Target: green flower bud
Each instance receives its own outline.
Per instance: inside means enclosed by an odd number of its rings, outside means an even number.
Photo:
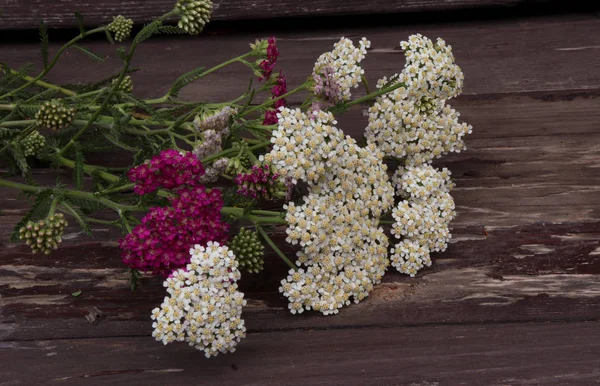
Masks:
[[[42,220],[35,222],[30,221],[24,226],[19,229],[19,238],[31,247],[33,253],[42,252],[40,253],[48,254],[53,250],[58,248],[58,244],[63,240],[61,239],[64,229],[68,224],[63,214],[59,213],[48,217],[46,221]]]
[[[130,76],[125,76],[117,89],[117,91],[123,92],[124,93],[131,94],[133,90],[133,84]],[[116,84],[117,79],[112,80],[112,85]]]
[[[54,100],[45,101],[40,107],[36,115],[36,119],[38,126],[49,128],[56,131],[69,126],[73,122],[75,115],[75,109],[67,105],[60,99],[52,99]]]
[[[244,171],[244,169],[241,161],[240,158],[235,157],[230,159],[226,169],[226,172],[231,175],[236,175]]]
[[[241,228],[238,234],[230,240],[229,249],[234,253],[239,263],[239,267],[249,273],[257,273],[263,270],[264,262],[264,246],[261,242],[257,233],[243,228]]]
[[[133,20],[124,17],[120,15],[114,17],[112,22],[108,25],[107,29],[114,34],[115,40],[121,42],[128,38],[131,33],[133,25]]]
[[[251,43],[250,46],[252,50],[252,56],[263,57],[267,57],[268,40],[263,39],[261,40],[256,39],[255,43]]]
[[[46,143],[45,137],[40,134],[36,129],[35,131],[31,132],[27,137],[22,140],[21,144],[23,148],[25,156],[33,156],[39,153],[44,147]]]
[[[175,8],[179,10],[180,20],[178,23],[178,27],[186,31],[191,35],[198,35],[209,21],[213,8],[213,4],[211,0],[179,0],[176,4]]]

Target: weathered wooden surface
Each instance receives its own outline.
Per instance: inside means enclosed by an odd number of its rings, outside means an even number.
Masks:
[[[0,379],[7,384],[126,385],[130,384],[193,385],[410,385],[436,385],[457,384],[480,385],[575,385],[593,385],[600,379],[600,322],[572,323],[446,326],[395,328],[370,328],[335,330],[303,330],[287,332],[251,333],[235,354],[206,360],[182,344],[163,347],[146,338],[121,338],[37,341],[33,342],[5,342],[0,347],[0,358],[3,364],[11,363],[0,368]]]
[[[527,3],[545,5],[556,2],[544,0],[379,0],[366,2],[358,0],[343,1],[335,0],[311,0],[300,3],[292,0],[257,0],[250,2],[235,0],[221,0],[215,2],[212,20],[266,19],[284,17],[383,14],[407,12],[460,10],[486,7],[501,8],[521,6]],[[89,26],[110,22],[113,16],[120,14],[133,20],[137,23],[145,23],[150,19],[171,10],[177,0],[131,0],[77,1],[31,0],[24,2],[8,0],[0,0],[0,29],[22,29],[37,28],[41,20],[51,27],[76,27],[77,23],[73,15],[75,11],[81,13]]]
[[[140,291],[129,292],[126,272],[117,253],[116,233],[97,227],[91,240],[70,227],[64,248],[48,257],[32,256],[23,245],[0,245],[0,340],[5,340],[0,355],[38,371],[25,374],[18,366],[0,370],[0,378],[28,384],[59,379],[65,382],[122,383],[148,379],[163,384],[199,383],[316,384],[456,384],[591,384],[599,376],[598,322],[600,315],[600,108],[600,19],[590,13],[576,16],[369,29],[346,29],[278,34],[281,53],[280,66],[288,76],[290,86],[300,83],[311,69],[313,60],[341,36],[368,36],[374,43],[364,65],[370,80],[399,71],[404,66],[397,42],[414,32],[443,37],[454,47],[455,57],[466,73],[465,95],[451,102],[474,127],[466,152],[442,158],[438,163],[450,168],[457,186],[454,192],[459,217],[452,223],[454,238],[446,253],[436,255],[433,267],[413,279],[389,272],[367,301],[342,310],[338,316],[290,315],[276,289],[287,268],[271,255],[265,273],[244,278],[241,286],[251,300],[244,314],[250,333],[237,354],[208,362],[183,345],[165,347],[148,337],[151,330],[148,313],[165,296],[158,278],[146,278]],[[244,51],[252,37],[237,34],[194,38],[161,39],[142,44],[136,66],[144,68],[135,74],[135,90],[145,96],[159,96],[177,74],[205,63],[213,64]],[[182,94],[191,100],[232,98],[245,90],[249,74],[240,67],[231,67],[185,89]],[[95,41],[88,46],[108,56],[113,69],[102,69],[74,51],[50,79],[59,82],[98,80],[118,67],[113,48]],[[25,212],[14,191],[1,190],[0,240],[5,243],[11,227]],[[37,44],[0,46],[0,59],[14,66],[38,59]],[[358,109],[338,118],[341,129],[358,136],[366,124]],[[107,315],[90,324],[85,317],[95,307]],[[37,180],[51,182],[55,174],[39,170]],[[93,350],[99,352],[93,360],[77,360]],[[70,293],[81,290],[77,299]]]

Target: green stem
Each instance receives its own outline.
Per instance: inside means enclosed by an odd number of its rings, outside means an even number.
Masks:
[[[245,116],[248,114],[254,111],[262,109],[268,107],[272,105],[277,101],[281,99],[285,98],[295,93],[303,90],[307,87],[309,83],[305,81],[305,83],[298,87],[292,90],[287,93],[280,96],[276,98],[270,99],[263,103],[247,110],[238,116],[241,117]]]
[[[244,215],[244,210],[243,208],[229,207],[222,207],[221,209],[221,213],[224,214],[233,216],[239,219],[243,217]]]
[[[146,32],[144,31],[151,25],[148,25],[139,32],[134,39],[129,49],[127,56],[124,61],[125,63],[118,78],[112,85],[108,94],[99,108],[91,117],[88,121],[70,140],[58,153],[59,156],[63,154],[68,149],[75,144],[76,140],[96,121],[117,91],[118,88],[125,77],[130,65],[134,53],[138,43],[137,37]],[[176,13],[175,11],[171,11],[166,14],[156,20],[162,21]]]
[[[366,93],[369,94],[371,93],[368,83],[368,82],[364,74],[361,74],[361,80],[365,88]]]
[[[19,121],[10,121],[2,122],[0,123],[0,127],[18,127],[31,125],[35,125],[37,121],[33,120],[23,120]]]
[[[114,221],[113,221],[98,219],[90,217],[86,217],[86,220],[89,222],[95,223],[108,225],[121,227],[122,226]]]
[[[23,75],[12,69],[9,69],[9,72],[13,75],[18,76],[23,79],[31,83],[28,84],[34,84],[48,89],[52,89],[69,96],[73,96],[77,94],[72,91],[50,83],[34,78],[30,76]]]
[[[66,195],[64,196],[73,197],[77,197],[97,202],[118,212],[129,211],[139,211],[145,209],[134,206],[125,206],[104,198],[95,196],[93,193],[67,189],[63,189],[60,191]],[[0,178],[0,186],[18,189],[22,191],[33,193],[39,193],[48,188],[28,185],[6,180]]]
[[[0,100],[1,100],[13,95],[35,83],[39,82],[54,66],[64,51],[82,39],[95,33],[101,32],[105,32],[105,27],[100,27],[86,32],[79,35],[72,39],[60,48],[55,55],[53,59],[43,71],[39,75],[34,78],[28,77],[30,78],[26,83],[15,89],[5,94],[0,96]],[[59,87],[56,87],[57,90],[62,92]],[[46,85],[53,86],[48,83],[44,82]],[[69,94],[74,95],[75,93]]]
[[[85,98],[90,96],[94,96],[103,92],[107,89],[106,88],[103,88],[96,90],[80,94],[73,95],[72,97],[68,98],[69,99],[78,99]]]
[[[227,156],[228,155],[236,152],[239,150],[234,148],[230,148],[220,152],[207,157],[201,160],[203,164],[204,163],[207,163],[215,159]],[[271,144],[271,142],[269,141],[265,141],[253,146],[248,147],[248,150],[252,151],[255,150],[265,147]]]
[[[407,86],[403,83],[397,83],[393,85],[384,89],[379,90],[347,103],[345,105],[346,108],[359,104],[360,104],[375,98],[384,94],[386,94],[398,88]]]
[[[252,209],[251,214],[259,215],[274,216],[280,216],[284,213],[276,211],[260,210],[253,210]]]
[[[116,188],[108,189],[101,191],[100,194],[104,195],[132,190],[135,185],[134,183],[129,183]]]
[[[294,270],[298,270],[298,267],[286,257],[283,253],[275,244],[267,234],[262,227],[258,226],[257,225],[257,229],[260,234],[263,238],[276,253],[288,266]]]
[[[49,209],[48,216],[49,217],[53,215],[55,211],[57,206],[58,200],[57,198],[54,198],[52,201],[51,205]]]
[[[264,217],[255,216],[250,214],[249,214],[244,217],[252,221],[257,224],[267,224],[272,225],[276,224],[283,225],[288,225],[287,221],[283,218],[276,216],[272,216],[272,215]]]

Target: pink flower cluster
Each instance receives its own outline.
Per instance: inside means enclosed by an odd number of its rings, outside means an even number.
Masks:
[[[284,98],[276,100],[274,104],[274,109],[267,110],[265,113],[265,117],[263,121],[263,125],[270,125],[277,124],[278,121],[277,114],[279,107],[286,106],[286,102]],[[287,82],[281,71],[280,71],[278,76],[276,80],[276,84],[271,88],[272,99],[275,99],[287,93]]]
[[[131,181],[135,182],[134,190],[136,194],[143,195],[152,192],[161,187],[168,189],[173,189],[185,185],[189,185],[193,186],[197,184],[199,179],[205,172],[201,162],[194,154],[190,153],[183,155],[179,152],[172,149],[162,151],[162,152],[147,162],[131,169],[128,174]]]
[[[263,166],[254,165],[249,173],[245,174],[239,174],[234,180],[238,187],[237,193],[246,196],[256,198],[271,198],[276,190],[276,185],[278,184],[280,175],[277,173],[272,173],[268,165],[261,165]]]
[[[165,150],[144,164],[131,169],[128,177],[136,183],[134,189],[137,194],[142,195],[153,192],[160,187],[173,190],[174,195],[169,198],[169,207],[153,207],[142,219],[140,224],[120,242],[123,262],[133,269],[168,276],[173,270],[184,267],[190,262],[189,250],[194,244],[206,245],[210,240],[222,243],[227,240],[229,226],[221,220],[221,210],[223,202],[220,190],[214,189],[208,191],[198,180],[206,173],[200,160],[191,153],[183,155],[175,150]]]
[[[210,241],[224,243],[227,239],[229,225],[222,222],[220,211],[223,205],[221,193],[217,188],[207,192],[204,186],[198,185],[190,188],[182,188],[177,191],[178,196],[170,199],[170,207],[153,207],[143,218],[141,223],[120,242],[123,262],[133,269],[168,276],[173,270],[185,267],[190,261],[189,249],[196,244],[205,245]]]
[[[277,59],[279,55],[279,51],[276,45],[276,41],[274,37],[268,38],[267,58],[260,63],[259,66],[262,71],[262,76],[258,79],[261,80],[269,78],[275,66]]]

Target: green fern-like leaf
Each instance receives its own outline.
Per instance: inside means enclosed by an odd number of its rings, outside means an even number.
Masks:
[[[162,25],[161,21],[155,20],[145,26],[144,27],[138,34],[135,38],[136,43],[140,43],[149,38],[153,35],[159,32],[159,29]]]
[[[104,137],[114,145],[118,147],[127,151],[133,152],[137,152],[138,150],[137,148],[130,146],[119,139],[112,134],[111,133],[103,132]]]
[[[77,45],[73,45],[73,47],[77,49],[86,55],[90,57],[94,60],[98,62],[103,63],[105,62],[105,59],[100,56],[99,55],[84,47]]]
[[[85,218],[85,216],[80,210],[73,206],[68,201],[64,201],[59,205],[68,212],[77,222],[80,226],[83,232],[88,235],[92,234],[90,228]]]
[[[169,92],[170,95],[177,96],[180,90],[184,87],[198,79],[199,79],[204,71],[204,67],[199,67],[191,71],[180,76],[173,84]]]
[[[20,130],[9,129],[7,128],[1,128],[0,126],[0,140],[6,140],[14,138],[14,137],[20,133]]]
[[[185,34],[188,33],[184,30],[178,27],[174,26],[164,26],[164,25],[159,27],[157,33],[164,34]]]
[[[78,197],[69,197],[64,201],[72,205],[90,213],[104,208],[104,206],[96,201],[90,200],[84,198]]]
[[[120,58],[124,61],[126,61],[127,57],[127,55],[126,51],[124,47],[119,47],[116,52],[119,57]]]
[[[14,161],[21,172],[23,176],[28,176],[30,173],[30,168],[28,164],[22,148],[19,142],[11,142],[8,148],[8,150]]]
[[[44,68],[47,69],[48,65],[49,45],[49,38],[48,34],[47,29],[43,21],[40,23],[39,32],[41,43],[41,49]]]
[[[84,177],[84,163],[85,161],[83,152],[80,145],[76,143],[75,150],[75,166],[73,170],[74,179],[77,189],[81,189],[83,185]]]
[[[16,225],[10,238],[10,242],[15,242],[19,241],[19,232],[20,228],[26,225],[28,221],[35,221],[44,218],[47,214],[50,208],[53,198],[53,192],[50,188],[37,194],[35,201],[29,211]]]

